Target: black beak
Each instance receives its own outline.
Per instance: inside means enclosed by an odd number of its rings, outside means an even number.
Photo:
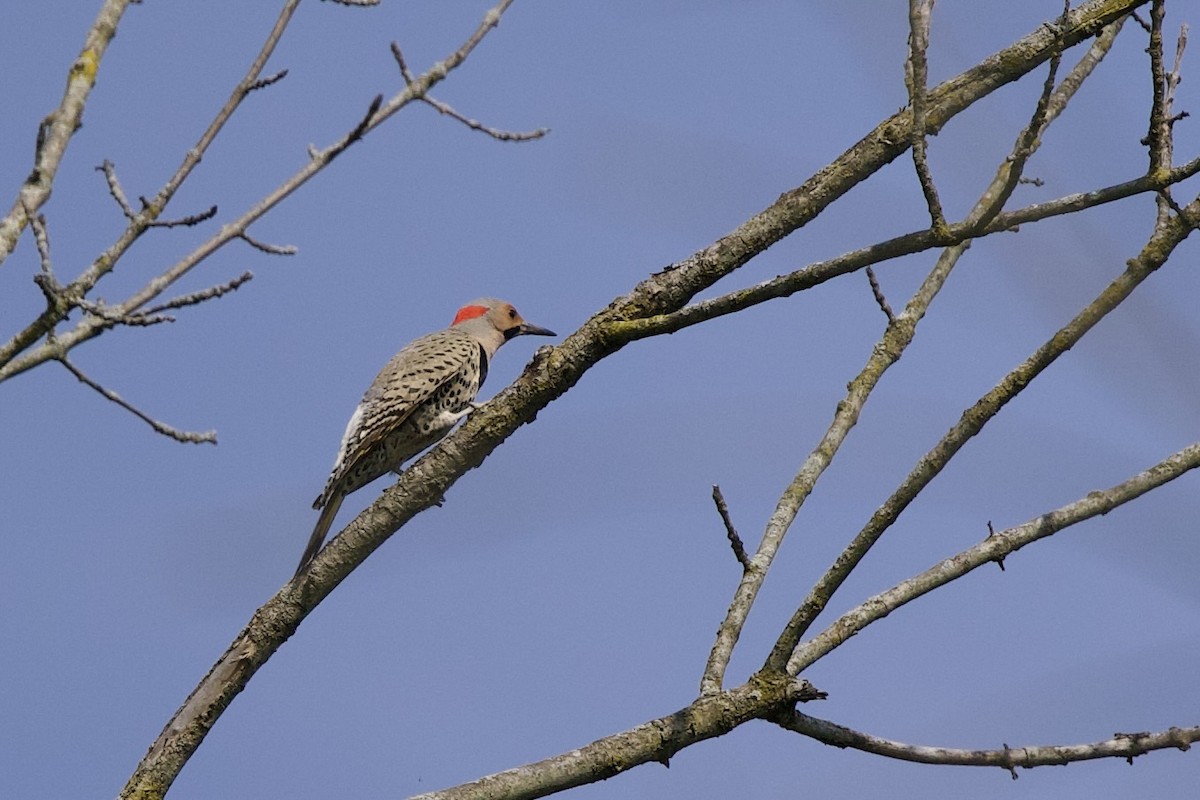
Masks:
[[[505,336],[506,340],[522,335],[556,336],[557,334],[549,329],[527,323],[523,323],[505,331]]]

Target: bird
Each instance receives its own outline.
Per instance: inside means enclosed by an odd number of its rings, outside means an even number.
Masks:
[[[504,343],[520,335],[556,336],[551,330],[526,322],[511,303],[493,298],[480,298],[460,307],[450,327],[422,336],[402,348],[379,372],[349,420],[329,478],[312,507],[321,512],[295,574],[299,577],[320,549],[345,496],[389,472],[399,472],[404,463],[445,436],[459,420],[480,406],[474,402],[492,358]]]

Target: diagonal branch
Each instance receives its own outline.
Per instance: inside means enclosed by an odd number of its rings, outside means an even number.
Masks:
[[[128,402],[115,392],[111,391],[89,377],[78,369],[68,358],[64,357],[59,362],[80,381],[107,399],[141,419],[157,432],[182,443],[217,443],[216,432],[210,431],[201,433],[182,431],[153,418]]]

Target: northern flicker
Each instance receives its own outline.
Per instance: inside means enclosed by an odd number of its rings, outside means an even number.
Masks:
[[[400,350],[377,375],[348,422],[338,454],[325,487],[312,506],[322,511],[297,569],[298,576],[319,551],[344,497],[388,472],[400,470],[402,464],[445,436],[458,421],[477,407],[474,400],[487,374],[489,362],[501,345],[518,335],[556,336],[551,330],[527,323],[510,303],[492,298],[480,298],[460,308],[450,327],[418,338]]]

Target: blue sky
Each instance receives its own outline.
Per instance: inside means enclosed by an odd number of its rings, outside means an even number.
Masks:
[[[75,351],[77,365],[151,414],[181,428],[219,431],[218,447],[174,444],[48,364],[0,386],[0,462],[6,556],[0,563],[0,797],[114,797],[166,720],[257,607],[292,575],[346,419],[378,368],[406,341],[447,324],[463,301],[486,294],[511,299],[529,320],[565,334],[646,275],[703,247],[798,184],[904,104],[905,3],[555,3],[519,0],[471,59],[434,94],[462,112],[502,129],[552,128],[541,142],[500,144],[420,106],[401,112],[251,230],[258,239],[300,248],[290,259],[231,244],[178,286],[192,292],[251,270],[256,278],[227,298],[179,313],[176,324],[113,332]],[[170,797],[404,797],[560,753],[688,704],[739,573],[708,495],[720,483],[743,536],[752,543],[884,327],[864,277],[857,274],[710,324],[629,346],[601,364],[376,553],[314,612],[236,700],[176,782]],[[803,710],[885,738],[950,747],[1075,743],[1196,722],[1200,604],[1197,479],[1189,475],[1137,503],[1020,552],[1000,570],[983,569],[873,625],[805,674],[831,698]],[[1134,474],[1198,438],[1199,281],[1194,240],[979,435],[887,535],[830,605],[838,613],[983,537]],[[1152,230],[1153,202],[1144,198],[976,242],[798,518],[733,658],[730,682],[752,673],[810,584],[958,415],[1116,276]],[[483,16],[487,3],[385,3],[376,9],[304,4],[269,67],[290,76],[247,101],[171,206],[176,215],[221,207],[207,228],[149,231],[98,293],[116,300],[182,256],[304,164],[307,144],[327,145],[352,126],[374,95],[401,87],[387,44],[398,40],[416,72],[453,51]],[[157,192],[248,65],[275,16],[274,4],[216,1],[135,5],[124,18],[45,212],[59,276],[74,276],[119,234],[124,221],[93,166],[112,160],[130,197]],[[580,798],[1003,797],[1009,799],[1172,796],[1196,785],[1200,761],[1177,752],[1022,772],[909,765],[826,747],[759,722],[573,795]],[[1142,31],[1131,24],[1028,167],[1046,185],[1017,191],[1020,206],[1136,177],[1143,169],[1148,83]],[[9,78],[0,123],[0,184],[10,201],[29,169],[38,121],[54,107],[97,4],[43,0],[7,8],[0,57]],[[716,288],[745,286],[928,222],[918,185],[905,156]],[[930,162],[950,218],[964,214],[1030,115],[1044,72],[985,99],[930,141]],[[935,10],[929,79],[942,81],[1027,33],[1062,7],[1046,0],[991,4],[944,0]],[[41,307],[29,234],[0,269],[0,332],[5,340]],[[934,262],[931,253],[880,266],[879,281],[898,308]],[[496,356],[483,397],[502,388],[545,340],[516,339]],[[1200,152],[1193,123],[1178,126],[1177,162]],[[340,525],[379,494],[383,480],[346,499]],[[1196,110],[1187,60],[1179,108]]]

